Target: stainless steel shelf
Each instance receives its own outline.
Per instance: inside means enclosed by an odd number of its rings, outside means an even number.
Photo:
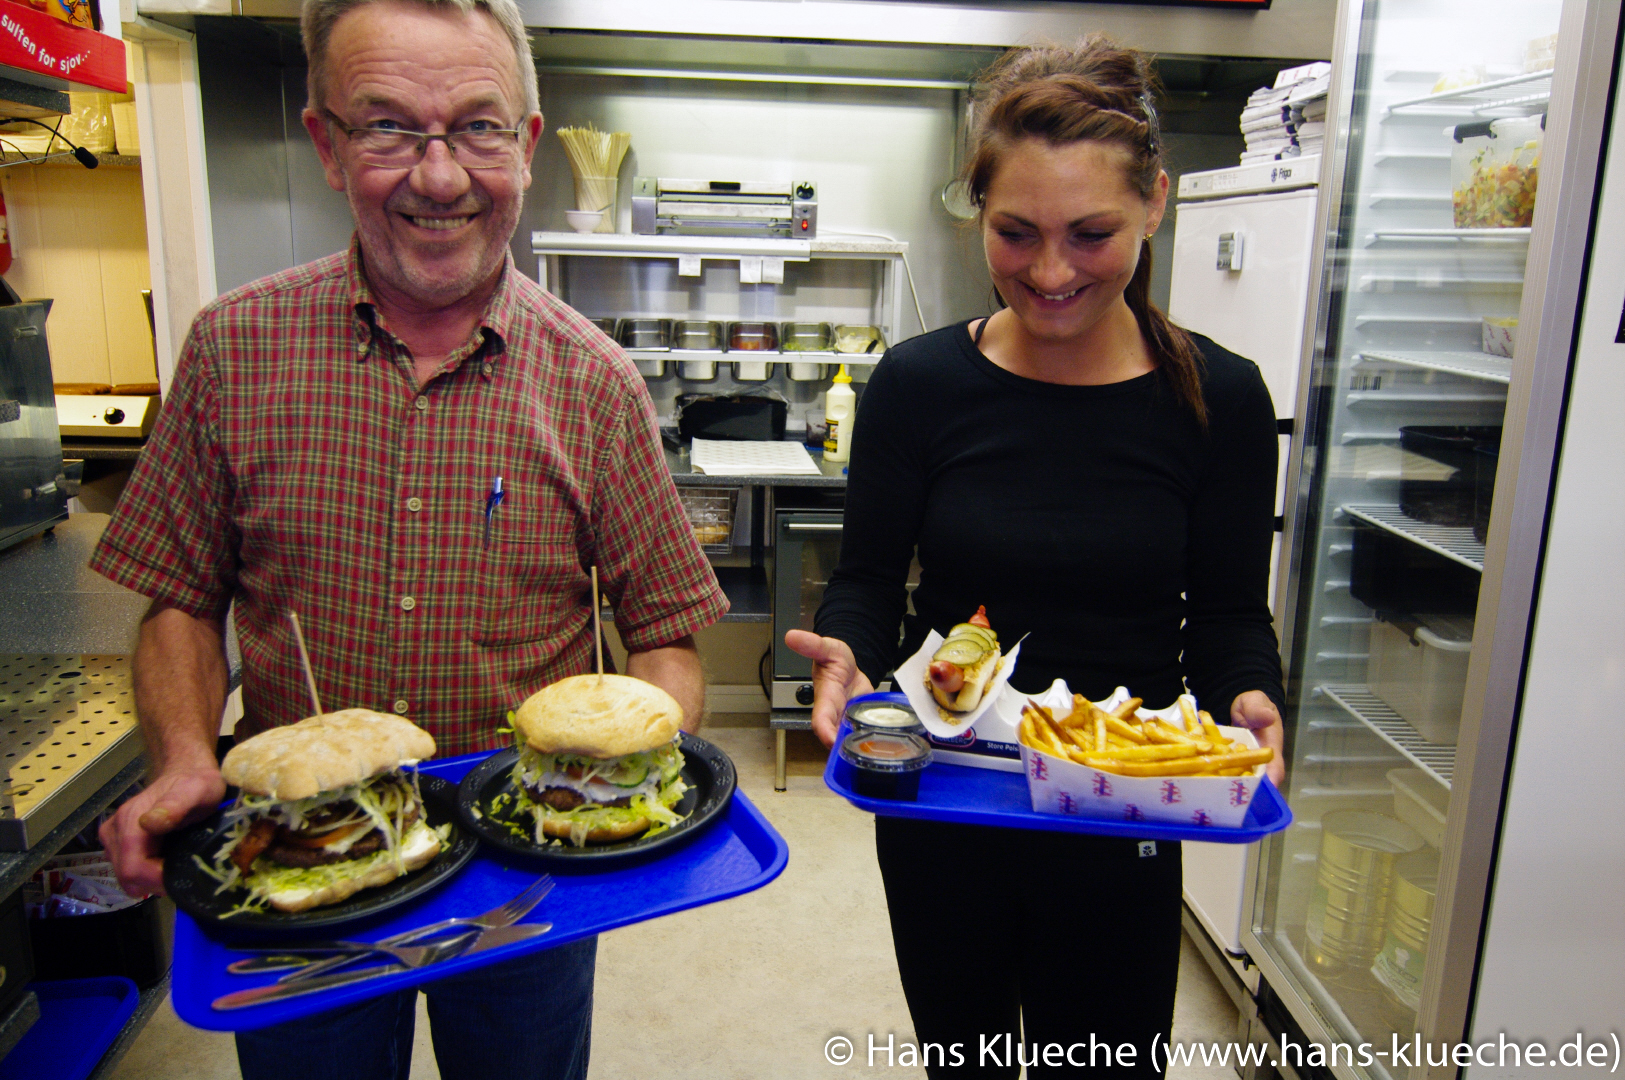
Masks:
[[[1352,716],[1374,732],[1408,760],[1448,788],[1451,784],[1456,753],[1456,746],[1431,743],[1427,741],[1395,711],[1362,684],[1323,684],[1321,690]]]
[[[1472,569],[1483,572],[1486,548],[1474,536],[1471,528],[1432,525],[1418,521],[1401,513],[1395,504],[1347,504],[1341,508],[1344,512]]]
[[[1356,360],[1393,363],[1414,367],[1451,373],[1502,384],[1509,384],[1512,364],[1511,359],[1482,352],[1454,351],[1416,351],[1366,350],[1356,355]]]

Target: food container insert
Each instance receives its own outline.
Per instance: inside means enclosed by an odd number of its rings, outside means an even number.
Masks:
[[[920,772],[932,762],[932,751],[928,742],[920,735],[903,732],[854,731],[841,741],[839,755],[854,768],[854,792],[872,798],[913,801],[918,797]]]
[[[849,702],[846,709],[846,719],[855,732],[910,732],[924,736],[925,728],[902,693],[881,693],[864,695]]]
[[[832,353],[834,345],[833,327],[828,323],[800,322],[785,322],[782,327],[782,351],[788,353],[795,352]]]
[[[763,322],[741,322],[730,323],[728,331],[728,347],[730,351],[778,352],[779,348],[778,330],[775,324]]]
[[[870,354],[878,358],[886,349],[884,338],[879,328],[871,325],[843,325],[834,326],[834,348],[837,353],[846,354]]]
[[[693,352],[723,352],[723,327],[720,322],[700,320],[681,320],[674,324],[672,333],[671,346],[674,350]]]
[[[656,350],[664,351],[670,348],[672,324],[670,319],[646,318],[624,318],[619,323],[617,337],[621,345],[628,349],[649,351]]]

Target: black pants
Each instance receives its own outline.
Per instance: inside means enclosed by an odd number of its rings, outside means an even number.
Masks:
[[[1016,1076],[1023,1061],[1029,1077],[1098,1073],[1104,1077],[1161,1077],[1173,1015],[1181,939],[1181,856],[1179,843],[1157,842],[1150,853],[1141,841],[1050,832],[942,824],[881,816],[876,818],[876,840],[902,982],[930,1080]],[[1150,1052],[1160,1039],[1156,1062]]]

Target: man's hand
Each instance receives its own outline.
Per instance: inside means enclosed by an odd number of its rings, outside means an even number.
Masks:
[[[815,694],[811,718],[813,729],[827,748],[833,745],[847,701],[855,697],[873,692],[873,687],[858,667],[850,647],[843,641],[800,630],[789,630],[785,639],[787,646],[797,653],[813,661],[814,667],[812,680]]]
[[[123,890],[134,897],[162,892],[161,837],[208,816],[223,799],[226,787],[218,768],[210,764],[166,772],[120,807],[113,817],[102,824],[98,833]]]
[[[1249,691],[1237,696],[1231,708],[1231,723],[1235,726],[1248,728],[1253,731],[1260,745],[1274,749],[1274,757],[1266,767],[1267,774],[1278,789],[1284,788],[1284,751],[1282,719],[1274,703],[1262,691]]]

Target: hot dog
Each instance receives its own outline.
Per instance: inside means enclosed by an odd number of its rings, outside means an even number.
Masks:
[[[957,721],[955,714],[969,713],[977,708],[1001,661],[998,642],[982,605],[967,622],[955,626],[933,656],[928,668],[927,686],[951,723]]]

